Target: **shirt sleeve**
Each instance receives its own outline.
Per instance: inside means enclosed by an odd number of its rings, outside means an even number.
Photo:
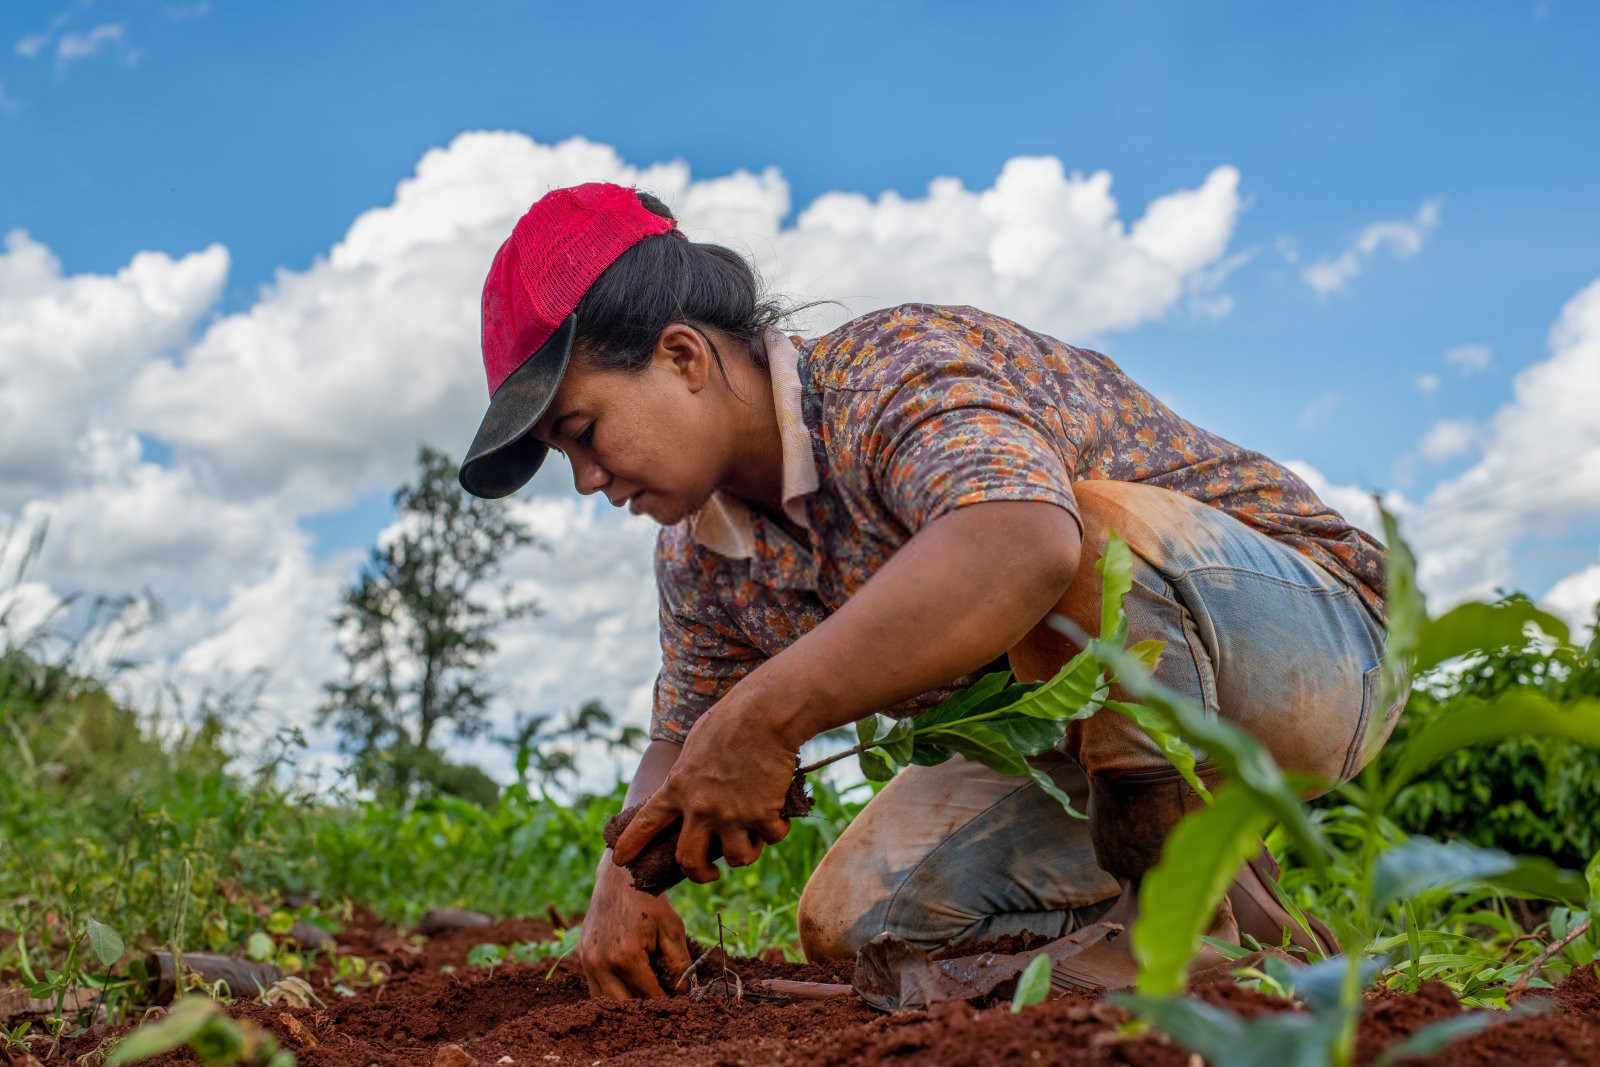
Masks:
[[[1012,380],[1002,358],[970,345],[942,345],[931,351],[913,352],[902,371],[878,396],[871,429],[864,439],[865,458],[878,498],[911,534],[953,510],[981,502],[1034,500],[1057,504],[1078,520],[1077,506],[1069,485],[1079,451],[1069,427],[1063,426],[1060,406],[1029,397],[1025,385]]]
[[[662,663],[655,685],[649,738],[682,744],[695,720],[765,659],[763,655],[745,639],[715,596],[716,585],[697,573],[693,559],[686,558],[685,545],[665,531],[657,542],[655,566],[658,588]]]

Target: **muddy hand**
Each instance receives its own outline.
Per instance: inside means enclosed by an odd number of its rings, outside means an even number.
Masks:
[[[596,874],[595,886],[580,935],[579,956],[591,996],[624,999],[670,995],[672,983],[689,967],[690,959],[684,924],[665,897],[643,893],[634,888],[627,871],[603,858]],[[660,966],[652,967],[652,956]]]
[[[750,708],[727,698],[696,721],[669,775],[617,838],[612,855],[616,864],[629,865],[655,837],[682,820],[674,857],[687,876],[697,882],[711,882],[719,876],[712,855],[718,847],[731,866],[744,866],[758,859],[764,844],[783,840],[790,826],[781,813],[794,774],[796,751],[782,743]]]

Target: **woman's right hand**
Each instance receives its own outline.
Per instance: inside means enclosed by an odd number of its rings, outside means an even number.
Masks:
[[[664,895],[655,896],[633,889],[631,873],[612,862],[609,849],[601,859],[579,942],[579,955],[591,996],[623,999],[667,996],[651,964],[651,955],[659,956],[662,970],[674,981],[691,965],[684,924]]]

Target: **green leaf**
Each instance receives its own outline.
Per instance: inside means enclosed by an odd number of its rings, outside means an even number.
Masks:
[[[1307,861],[1319,870],[1327,867],[1329,848],[1300,801],[1299,793],[1260,743],[1234,725],[1209,715],[1199,703],[1156,682],[1135,659],[1122,650],[1095,641],[1092,650],[1111,667],[1120,686],[1145,707],[1162,718],[1162,729],[1184,740],[1193,749],[1201,750],[1231,786],[1255,793],[1296,844]],[[1053,614],[1048,621],[1072,637],[1073,623]]]
[[[213,1002],[205,997],[189,996],[178,1001],[160,1021],[140,1026],[115,1047],[105,1062],[105,1067],[119,1067],[166,1053],[187,1043],[202,1030],[218,1010]]]
[[[1380,855],[1374,872],[1373,907],[1376,915],[1394,901],[1412,898],[1424,892],[1467,885],[1489,885],[1519,897],[1550,900],[1582,907],[1588,902],[1588,885],[1580,874],[1562,869],[1540,856],[1517,857],[1497,849],[1480,847],[1459,841],[1443,842],[1424,837],[1415,837]]]
[[[912,762],[914,743],[915,720],[911,718],[897,720],[894,725],[879,741],[880,746],[886,755],[896,764],[904,765]]]
[[[1069,816],[1081,819],[1087,819],[1087,814],[1079,811],[1073,806],[1070,796],[1058,787],[1048,774],[1031,764],[1026,764],[1029,776],[1045,792],[1059,803]]]
[[[1196,759],[1192,748],[1178,736],[1167,729],[1169,718],[1144,705],[1117,701],[1108,701],[1106,706],[1131,719],[1149,737],[1156,743],[1185,780],[1203,798],[1209,800],[1211,795],[1208,788],[1196,773]]]
[[[1066,722],[1087,717],[1099,709],[1108,692],[1101,662],[1088,652],[1081,652],[1070,660],[1050,679],[997,709],[1007,715],[1024,715],[1056,722]]]
[[[870,744],[876,739],[879,715],[875,714],[868,714],[855,722],[855,731],[859,744]]]
[[[110,968],[122,956],[125,945],[119,933],[111,927],[90,917],[87,921],[87,936],[91,950],[103,967]]]
[[[1490,701],[1468,700],[1428,721],[1407,740],[1399,758],[1384,782],[1387,806],[1400,789],[1434,762],[1462,748],[1498,742],[1513,737],[1554,737],[1600,748],[1600,700],[1589,698],[1558,704],[1547,696],[1529,689],[1510,689]]]
[[[293,915],[286,911],[278,910],[271,913],[266,924],[267,932],[274,935],[287,935],[293,927],[295,920]]]
[[[1209,807],[1188,814],[1175,826],[1164,845],[1160,862],[1143,880],[1139,895],[1139,917],[1132,930],[1133,953],[1139,965],[1138,988],[1142,994],[1161,997],[1184,989],[1187,967],[1225,892],[1240,869],[1260,848],[1259,838],[1272,821],[1272,811],[1255,792],[1230,786],[1218,791]]]
[[[1039,953],[1027,966],[1018,979],[1011,1006],[1012,1013],[1019,1013],[1023,1008],[1042,1002],[1047,998],[1050,988],[1051,960],[1047,953]]]
[[[1173,997],[1159,998],[1126,994],[1113,994],[1107,998],[1148,1021],[1178,1043],[1213,1064],[1226,1064],[1230,1067],[1326,1067],[1331,1061],[1339,1030],[1338,1017],[1289,1012],[1269,1014],[1247,1022],[1229,1012],[1193,999]]]
[[[1120,646],[1125,642],[1127,629],[1123,605],[1124,597],[1132,589],[1133,556],[1128,546],[1113,529],[1109,534],[1107,547],[1095,566],[1102,579],[1102,597],[1100,639]]]
[[[1011,677],[1008,670],[988,673],[972,686],[952,694],[930,709],[915,716],[919,727],[928,727],[966,717],[979,705],[1004,693],[1007,689]]]
[[[1039,755],[1051,749],[1065,737],[1065,726],[1051,721],[1020,715],[1014,717],[989,720],[985,725],[1000,733],[1017,751],[1027,756]]]
[[[246,954],[250,959],[258,961],[266,961],[271,959],[275,953],[275,946],[270,936],[260,930],[250,934],[246,947]]]
[[[858,762],[863,775],[869,782],[887,782],[894,777],[894,770],[878,750],[870,749],[858,753]]]
[[[1585,877],[1589,892],[1588,909],[1592,924],[1600,930],[1600,853],[1597,853],[1586,866]]]
[[[1166,642],[1159,639],[1147,639],[1128,646],[1127,653],[1142,664],[1149,673],[1154,671],[1165,648]]]
[[[950,749],[943,746],[919,737],[914,739],[912,757],[911,762],[916,765],[929,766],[936,766],[948,760],[954,754]]]
[[[495,943],[480,943],[469,950],[465,961],[471,966],[492,968],[504,960],[507,952],[506,946]]]
[[[1001,774],[1019,776],[1028,774],[1028,765],[1020,753],[997,731],[984,724],[953,724],[947,727],[941,727],[932,732],[935,741],[955,753],[980,763]]]
[[[1418,675],[1452,658],[1480,651],[1489,651],[1505,647],[1520,647],[1526,642],[1525,629],[1530,623],[1563,644],[1569,642],[1569,630],[1564,622],[1539,609],[1530,601],[1521,597],[1511,597],[1495,603],[1470,602],[1459,605],[1438,618],[1423,623],[1419,631],[1415,655],[1414,670]]]
[[[1391,1046],[1373,1063],[1373,1067],[1391,1067],[1408,1058],[1421,1058],[1435,1055],[1451,1044],[1470,1037],[1504,1021],[1539,1014],[1548,1009],[1542,1001],[1523,1000],[1507,1012],[1482,1011],[1463,1013],[1434,1021],[1416,1030],[1404,1040]]]

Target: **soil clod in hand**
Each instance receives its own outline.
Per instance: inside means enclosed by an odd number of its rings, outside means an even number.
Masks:
[[[626,867],[632,875],[635,888],[650,895],[657,895],[684,880],[686,876],[675,857],[682,823],[680,818],[659,833]],[[779,815],[787,820],[809,815],[814,802],[807,789],[804,775],[797,772],[793,777]],[[612,848],[643,805],[631,805],[607,821],[603,829],[603,838],[608,848]],[[721,857],[720,845],[713,839],[708,859],[714,862]]]

